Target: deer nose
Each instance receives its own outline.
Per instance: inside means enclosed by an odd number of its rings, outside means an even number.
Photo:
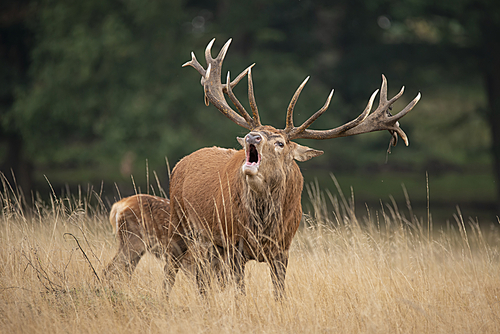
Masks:
[[[256,133],[248,133],[246,136],[246,142],[249,144],[255,144],[253,145],[260,143],[260,142],[262,139],[261,135]]]

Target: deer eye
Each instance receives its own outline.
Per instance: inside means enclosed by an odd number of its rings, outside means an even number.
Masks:
[[[281,148],[285,147],[284,146],[284,143],[279,141],[275,143],[275,145]]]

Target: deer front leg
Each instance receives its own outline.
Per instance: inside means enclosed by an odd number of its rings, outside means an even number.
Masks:
[[[245,274],[245,267],[246,261],[242,255],[240,254],[236,254],[233,258],[231,262],[231,271],[234,277],[236,285],[237,291],[243,295],[245,295],[246,294],[245,289],[245,280],[244,282]]]
[[[276,300],[282,300],[285,296],[285,279],[288,262],[288,253],[281,253],[271,259],[270,263],[271,271],[271,277],[274,288],[274,294]]]
[[[207,291],[210,287],[212,283],[212,279],[216,278],[218,282],[222,282],[223,280],[222,276],[220,259],[209,256],[201,256],[198,253],[198,257],[194,261],[194,268],[196,280],[199,292],[202,297],[206,297]]]
[[[166,263],[164,269],[165,278],[164,283],[164,289],[167,296],[168,297],[172,288],[175,283],[176,276],[180,267],[181,267],[181,262],[186,255],[188,249],[186,244],[183,239],[179,235],[175,235],[170,239],[170,243],[167,249],[165,256]]]
[[[247,260],[244,253],[244,242],[243,238],[240,238],[237,249],[233,247],[233,252],[234,252],[233,256],[232,267],[231,269],[234,275],[236,286],[238,290],[242,295],[246,295],[245,288],[245,280],[244,282],[245,274],[245,267]]]

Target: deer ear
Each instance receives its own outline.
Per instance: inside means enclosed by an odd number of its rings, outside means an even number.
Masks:
[[[295,144],[295,148],[293,150],[293,158],[298,161],[303,162],[323,154],[325,152],[318,150],[317,150],[304,146],[294,143]]]
[[[237,138],[237,139],[239,143],[242,147],[245,147],[245,142],[244,138],[238,137]]]

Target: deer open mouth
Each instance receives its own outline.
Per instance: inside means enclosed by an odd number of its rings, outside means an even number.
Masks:
[[[250,144],[248,149],[247,158],[247,164],[259,163],[260,161],[260,157],[256,147],[252,144]]]
[[[255,175],[257,174],[260,163],[261,157],[255,145],[253,144],[249,144],[246,150],[246,159],[245,163],[242,168],[243,172],[247,175]]]

